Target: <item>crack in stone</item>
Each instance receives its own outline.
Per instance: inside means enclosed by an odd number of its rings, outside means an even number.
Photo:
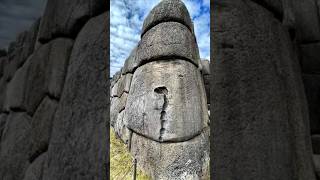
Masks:
[[[163,140],[163,136],[166,130],[165,128],[166,122],[166,111],[168,104],[168,98],[167,100],[168,91],[166,87],[158,87],[154,89],[154,91],[155,93],[163,95],[164,101],[162,108],[161,114],[160,117],[161,124],[159,140],[161,143]]]

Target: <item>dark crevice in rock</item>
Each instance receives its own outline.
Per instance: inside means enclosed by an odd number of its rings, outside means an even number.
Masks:
[[[61,99],[54,96],[47,92],[46,95],[49,99],[54,101],[58,101]]]
[[[154,91],[155,93],[163,95],[164,101],[162,108],[162,109],[160,117],[161,124],[159,140],[160,141],[162,142],[163,140],[163,136],[166,130],[165,128],[166,120],[166,110],[168,106],[168,98],[167,100],[168,91],[166,87],[162,86],[163,87],[158,87],[154,89]]]
[[[128,145],[128,149],[130,152],[131,148],[131,145],[133,133],[133,131],[129,129],[130,133],[129,136]]]
[[[47,152],[48,148],[48,144],[46,144],[44,145],[35,152],[35,153],[30,156],[29,161],[31,163],[42,154],[46,152]]]
[[[188,58],[182,56],[174,55],[169,55],[167,56],[159,56],[151,58],[150,59],[146,61],[142,61],[139,65],[132,70],[131,74],[135,74],[133,73],[137,70],[136,69],[148,63],[156,61],[174,61],[178,59],[183,60],[184,60],[191,63],[197,67],[198,69],[198,65],[193,61]]]
[[[305,45],[316,44],[320,43],[320,40],[314,40],[312,41],[299,41],[299,45]]]
[[[26,112],[26,109],[24,109],[20,107],[11,107],[10,110],[11,111],[16,113],[21,112]]]
[[[252,2],[253,2],[264,8],[273,14],[273,16],[281,22],[283,21],[283,13],[279,12],[274,9],[274,7],[270,6],[271,5],[265,2],[266,1],[256,0],[252,0]]]
[[[175,143],[181,143],[189,141],[196,138],[201,135],[208,129],[211,127],[207,126],[205,127],[200,131],[196,134],[192,136],[186,138],[182,140],[171,140],[161,141],[153,139],[145,135],[133,130],[128,128],[131,132],[136,134],[147,139],[160,143],[168,143],[166,144]]]
[[[162,20],[155,21],[149,25],[141,35],[141,39],[143,38],[144,34],[157,25],[161,23],[172,22],[176,22],[181,24],[187,27],[192,34],[193,32],[191,28],[190,30],[190,28],[185,22],[178,18],[168,17],[169,18],[160,19]]]

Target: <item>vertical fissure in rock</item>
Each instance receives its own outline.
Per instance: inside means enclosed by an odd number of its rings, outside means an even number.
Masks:
[[[164,101],[162,108],[161,114],[160,117],[161,125],[160,132],[159,141],[163,141],[163,134],[165,133],[166,117],[166,111],[168,104],[168,98],[167,100],[168,91],[166,87],[157,87],[154,91],[155,93],[163,95]]]

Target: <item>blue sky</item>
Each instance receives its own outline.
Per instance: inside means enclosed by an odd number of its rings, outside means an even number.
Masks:
[[[114,73],[120,70],[131,51],[137,44],[140,39],[140,35],[143,21],[149,13],[154,6],[158,4],[161,0],[111,0],[110,7],[111,8],[110,15],[110,76],[112,77]],[[182,0],[185,4],[189,12],[191,17],[194,24],[195,32],[200,52],[200,57],[206,59],[210,60],[210,0]]]

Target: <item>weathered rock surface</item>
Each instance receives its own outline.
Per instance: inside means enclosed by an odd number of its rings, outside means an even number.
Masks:
[[[320,135],[318,134],[314,135],[312,135],[311,138],[312,142],[313,154],[320,154]]]
[[[283,0],[251,0],[253,1],[267,9],[275,14],[276,16],[281,17],[283,14],[283,3],[282,5]]]
[[[154,60],[154,59],[165,58],[182,58],[187,60],[193,63],[198,67],[199,59],[199,54],[195,37],[189,30],[188,28],[180,23],[174,22],[164,22],[166,23],[161,23],[155,26],[146,32],[142,38],[140,43],[137,48],[136,59],[140,62],[137,64],[141,65]]]
[[[48,84],[48,93],[53,97],[57,99],[59,99],[61,95],[64,84],[68,66],[69,64],[69,58],[72,48],[73,44],[73,40],[68,39],[59,38],[51,42],[54,44],[52,44],[49,56],[48,72],[47,76],[46,81]]]
[[[203,75],[210,75],[211,74],[210,71],[210,62],[207,60],[201,60],[202,70],[201,71]]]
[[[132,131],[127,128],[127,124],[128,124],[126,112],[125,110],[124,110],[120,112],[114,125],[114,129],[117,136],[121,138],[122,141],[126,144],[130,146],[129,143],[130,140],[132,135]]]
[[[24,173],[29,164],[28,157],[29,152],[30,148],[30,124],[31,118],[25,113],[10,113],[8,117],[5,128],[2,135],[1,140],[0,161],[1,159],[0,168],[0,179],[17,180],[23,179]]]
[[[132,137],[131,148],[131,153],[137,160],[137,165],[142,168],[154,179],[208,179],[209,158],[209,151],[210,147],[209,138],[209,127],[199,135],[190,140],[185,142],[175,143],[160,143],[149,139],[139,135],[133,133]]]
[[[212,178],[216,180],[243,179],[281,179],[285,180],[298,179],[315,179],[311,154],[310,136],[308,134],[308,113],[297,56],[293,51],[292,43],[287,31],[273,15],[264,8],[250,1],[218,1],[211,6],[214,16],[220,20],[213,22],[213,38],[216,43],[211,48],[215,48],[211,68],[212,75],[210,84],[211,88],[211,121],[213,129],[211,129],[213,159],[211,159],[212,165]]]
[[[200,72],[192,63],[182,60],[174,59],[169,61],[161,60],[148,63],[138,68],[134,73],[126,106],[128,118],[128,127],[135,132],[152,139],[156,141],[184,141],[198,135],[208,123],[207,110],[207,103],[205,97],[205,92]]]
[[[300,45],[300,52],[302,56],[301,60],[301,64],[302,72],[307,73],[312,73],[310,74],[316,73],[320,74],[320,59],[319,61],[320,53],[320,43],[312,43],[310,44],[304,44]]]
[[[139,61],[136,57],[137,49],[140,43],[140,41],[137,46],[132,50],[129,56],[126,60],[124,65],[122,69],[122,74],[133,73],[135,69],[139,66]]]
[[[313,159],[315,167],[315,171],[318,178],[320,178],[320,155],[313,155]]]
[[[124,109],[125,109],[127,101],[128,93],[123,93],[121,97],[115,97],[111,99],[110,114],[111,112],[110,117],[110,122],[112,126],[114,125],[118,117],[118,114]]]
[[[1,113],[0,116],[0,143],[1,141],[1,139],[2,133],[5,127],[7,116],[7,114],[3,113]],[[1,143],[0,144],[0,150],[1,148]]]
[[[296,31],[297,40],[301,42],[313,42],[317,40],[320,40],[320,27],[319,14],[317,6],[315,0],[303,0],[305,1],[298,0],[294,0],[292,4],[293,6],[293,11],[295,15],[295,19]]]
[[[319,119],[320,115],[319,103],[320,93],[320,75],[312,74],[303,74],[303,81],[305,89],[306,96],[308,101],[309,114],[310,122],[310,126],[311,134],[320,134],[320,123]]]
[[[31,146],[32,144],[31,150],[29,156],[30,161],[32,161],[36,158],[42,153],[46,151],[47,151],[51,134],[52,127],[54,118],[54,114],[56,110],[57,104],[57,102],[47,97],[45,97],[40,104],[32,118],[31,125],[32,130],[31,133]]]
[[[7,83],[5,79],[6,78],[1,78],[0,81],[0,108],[1,112],[6,112],[5,107],[4,109],[6,96],[7,87]]]
[[[26,110],[31,116],[44,97],[47,92],[54,97],[57,98],[59,97],[63,87],[70,50],[72,46],[72,41],[68,39],[60,38],[48,43],[39,48],[35,53],[30,56],[27,61],[17,72],[13,78],[10,82],[8,86],[5,108],[6,110],[13,109]]]
[[[41,180],[42,178],[43,173],[43,169],[47,159],[47,153],[44,153],[42,154],[30,164],[25,173],[23,180]]]
[[[43,43],[51,40],[56,37],[66,37],[75,38],[81,28],[90,18],[95,16],[107,10],[107,1],[103,0],[67,0],[69,1],[61,0],[48,0],[44,15],[41,21],[40,30],[39,41]]]
[[[106,123],[108,107],[107,98],[110,96],[104,92],[109,88],[105,78],[106,65],[105,48],[106,38],[109,33],[107,30],[108,25],[108,13],[105,13],[89,20],[76,38],[69,63],[68,72],[63,92],[55,116],[48,152],[48,163],[44,171],[43,179],[103,179],[107,179],[106,174],[107,144],[107,135],[109,132]]]
[[[193,31],[193,25],[188,11],[186,7],[182,1],[178,0],[162,0],[158,5],[154,7],[144,21],[142,29],[142,36],[150,29],[154,26],[162,22],[166,22],[173,21],[178,22],[184,25],[191,31]]]

